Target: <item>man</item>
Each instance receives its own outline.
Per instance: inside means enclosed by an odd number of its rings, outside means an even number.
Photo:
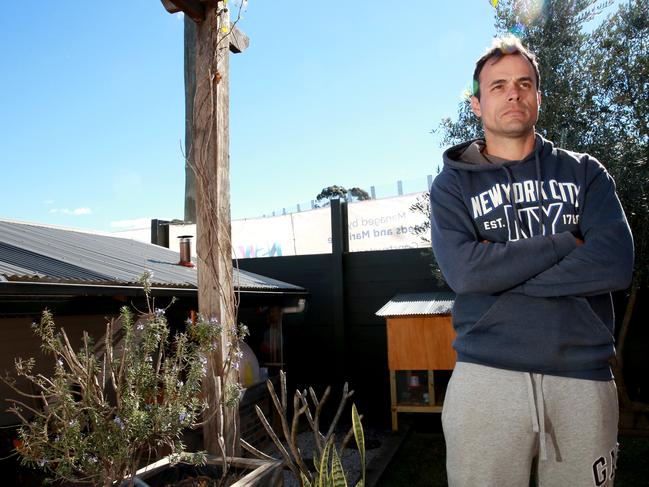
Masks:
[[[458,361],[447,390],[442,418],[447,448],[447,469],[450,487],[527,487],[534,468],[540,485],[553,487],[612,486],[617,452],[618,397],[608,361],[614,356],[614,318],[610,291],[628,287],[633,267],[633,243],[627,222],[615,192],[614,182],[601,164],[591,156],[560,149],[534,132],[541,100],[539,71],[535,56],[514,37],[499,39],[475,65],[472,110],[481,120],[486,138],[458,144],[444,152],[444,168],[431,187],[432,243],[436,258],[448,283],[457,295],[453,311]]]

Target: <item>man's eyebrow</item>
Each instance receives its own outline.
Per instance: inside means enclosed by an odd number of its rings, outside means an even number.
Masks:
[[[508,80],[505,79],[497,79],[492,81],[488,84],[491,86],[504,83]],[[516,82],[528,81],[531,82],[534,80],[529,76],[526,76],[518,78],[517,77]]]

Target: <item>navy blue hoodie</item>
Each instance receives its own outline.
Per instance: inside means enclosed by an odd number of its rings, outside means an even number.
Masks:
[[[626,288],[630,283],[633,264],[633,244],[627,221],[615,192],[614,182],[603,166],[593,157],[556,148],[538,134],[534,151],[521,161],[489,161],[479,151],[482,141],[469,141],[451,148],[444,153],[444,168],[434,181],[430,192],[433,253],[447,282],[457,295],[453,311],[453,322],[457,335],[454,345],[459,360],[507,369],[586,379],[607,380],[612,378],[609,361],[614,355],[614,317],[610,291]],[[578,246],[575,236],[585,243]]]

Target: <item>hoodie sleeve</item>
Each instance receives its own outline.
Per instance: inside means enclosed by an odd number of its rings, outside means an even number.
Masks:
[[[431,232],[433,251],[442,272],[449,286],[458,294],[493,294],[505,291],[523,283],[553,266],[576,247],[575,238],[569,231],[550,236],[539,236],[510,242],[482,244],[468,210],[461,196],[460,186],[452,172],[444,170],[434,181],[430,191],[431,205]]]
[[[587,157],[587,184],[579,225],[583,236],[584,244],[576,248],[555,265],[524,283],[512,291],[538,297],[583,296],[602,294],[628,287],[632,278],[634,254],[632,237],[625,215],[615,191],[615,183],[603,166],[597,160]]]

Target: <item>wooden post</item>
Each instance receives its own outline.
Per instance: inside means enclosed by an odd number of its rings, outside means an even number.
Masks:
[[[188,16],[184,16],[184,70],[185,92],[185,154],[186,158],[185,165],[185,190],[184,221],[194,223],[197,221],[196,214],[196,187],[194,171],[192,166],[193,162],[191,158],[193,139],[193,125],[194,101],[196,93],[196,23]]]
[[[193,141],[191,145],[191,156],[196,174],[198,285],[199,311],[204,317],[216,317],[225,329],[217,350],[208,358],[207,375],[204,383],[203,392],[210,405],[210,414],[204,428],[204,446],[209,454],[234,456],[240,454],[238,408],[223,407],[224,415],[214,414],[221,400],[220,388],[217,380],[222,375],[229,351],[229,328],[236,326],[236,303],[234,293],[231,244],[229,172],[229,16],[222,1],[205,4],[205,20],[196,25],[196,89],[194,101],[193,130]],[[223,377],[223,389],[230,383],[237,382],[236,371],[232,370],[233,376]],[[225,442],[223,452],[218,440],[221,434]]]
[[[216,318],[223,327],[223,334],[218,348],[208,359],[207,372],[202,391],[211,408],[204,427],[204,446],[208,453],[223,456],[240,455],[239,415],[237,407],[228,408],[224,403],[229,385],[239,384],[237,371],[227,366],[231,340],[237,336],[237,300],[234,290],[231,243],[229,173],[229,52],[241,53],[249,46],[249,40],[246,35],[230,25],[230,18],[225,0],[160,0],[169,13],[185,12],[186,178],[185,220],[197,222],[197,244],[199,312],[206,318]]]

